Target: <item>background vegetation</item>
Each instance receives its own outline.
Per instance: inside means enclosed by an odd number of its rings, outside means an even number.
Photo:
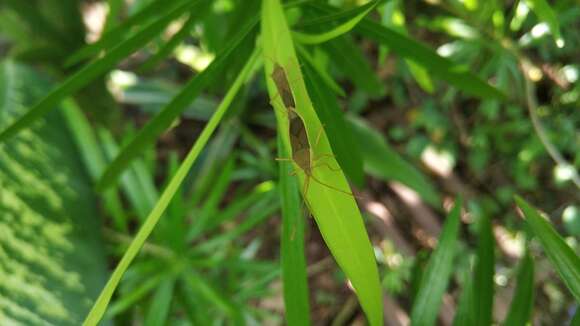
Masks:
[[[46,325],[108,324],[185,325],[235,324],[344,325],[348,324],[441,325],[573,325],[580,324],[579,198],[580,136],[578,132],[580,93],[580,7],[574,0],[478,1],[391,1],[93,0],[3,0],[0,4],[0,226],[0,324]],[[301,125],[311,151],[313,178],[304,175],[295,163],[275,159],[291,157],[296,148],[291,126]],[[277,64],[283,67],[296,108],[289,111],[271,74]]]

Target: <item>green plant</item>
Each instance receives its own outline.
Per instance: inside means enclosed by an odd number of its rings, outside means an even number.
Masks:
[[[148,312],[135,308],[136,314],[152,325],[167,323],[183,313],[194,324],[227,320],[239,324],[268,315],[264,310],[250,307],[249,298],[263,297],[271,279],[282,274],[287,323],[298,326],[310,323],[303,209],[312,215],[332,255],[351,284],[370,325],[379,325],[383,319],[383,295],[373,245],[350,183],[365,190],[365,173],[378,180],[399,182],[413,189],[432,211],[444,216],[441,200],[464,189],[442,190],[440,186],[451,178],[454,164],[479,191],[464,200],[476,227],[465,231],[466,245],[458,241],[461,230],[459,202],[449,214],[435,250],[422,272],[409,285],[404,277],[397,281],[416,289],[409,309],[413,325],[435,324],[442,298],[450,284],[461,284],[462,292],[454,323],[490,325],[496,319],[492,311],[497,263],[493,228],[497,225],[520,229],[511,198],[519,192],[551,209],[572,198],[578,184],[575,122],[579,115],[562,112],[578,103],[578,85],[550,88],[551,98],[538,100],[535,81],[541,61],[568,64],[580,39],[573,27],[580,13],[568,0],[558,1],[554,8],[544,1],[521,1],[511,6],[494,2],[438,2],[434,5],[372,0],[359,6],[332,7],[324,1],[221,1],[214,3],[202,0],[136,1],[135,12],[119,22],[123,1],[107,1],[110,10],[101,39],[85,46],[76,1],[51,1],[37,7],[11,0],[2,5],[0,24],[7,26],[13,57],[42,63],[64,80],[20,117],[10,118],[0,132],[0,141],[7,144],[64,102],[68,108],[63,112],[109,216],[104,233],[115,243],[113,253],[120,261],[84,322],[94,326],[105,316],[128,319],[130,305],[140,302]],[[523,210],[527,222],[572,295],[578,300],[577,255],[537,214],[536,210],[518,198],[515,203]],[[141,129],[125,122],[104,86],[104,75],[126,61],[139,73],[137,84],[120,90],[124,104],[146,104],[146,95],[158,94],[160,101],[146,106],[154,115]],[[281,272],[269,261],[254,261],[256,243],[245,238],[234,245],[233,241],[282,208]],[[176,91],[175,69],[160,69],[194,35],[216,57]],[[531,317],[534,280],[534,246],[526,246],[515,297],[504,323],[527,323]],[[190,117],[208,122],[198,134],[180,164],[176,152],[169,151],[169,159],[163,159],[163,148],[151,149],[178,120]],[[388,127],[387,136],[369,126],[376,103],[387,102],[400,118]],[[469,248],[473,238],[478,238],[473,263],[469,258],[457,274],[465,275],[465,282],[456,281],[451,268],[459,245]],[[413,163],[444,152],[438,178],[431,176]],[[279,158],[292,158],[298,147],[308,150],[309,161],[275,162],[273,146]],[[75,22],[61,27],[52,7],[74,12]],[[288,92],[281,95],[272,75],[276,68],[287,74]],[[427,33],[434,43],[446,42],[436,51],[414,38],[418,31]],[[246,126],[276,130],[276,141],[263,141],[267,136]],[[351,34],[371,44],[378,52],[362,51]],[[549,179],[547,192],[534,199],[543,179]],[[546,26],[554,38],[548,40],[534,32]],[[544,126],[549,104],[562,110],[551,114],[549,125]],[[148,54],[148,60],[132,61],[132,53]],[[254,112],[252,102],[275,107]],[[162,82],[144,79],[169,71]],[[91,126],[77,106],[91,115],[96,127]],[[42,42],[19,36],[37,32]],[[556,178],[544,175],[553,168],[548,159],[554,160]],[[161,166],[166,166],[167,178],[156,178]],[[168,37],[163,36],[180,20],[182,24]],[[224,195],[235,179],[236,193]],[[385,76],[374,71],[392,64]],[[200,303],[215,307],[209,311],[196,308]],[[339,109],[344,102],[351,108],[346,115]],[[365,192],[359,202],[366,205],[370,200]],[[237,151],[236,140],[249,147]],[[219,284],[224,274],[230,276],[226,284]],[[421,269],[421,261],[413,261],[413,268]],[[497,172],[493,164],[502,164],[503,171]],[[366,59],[370,52],[378,66]],[[164,179],[162,192],[155,184]]]

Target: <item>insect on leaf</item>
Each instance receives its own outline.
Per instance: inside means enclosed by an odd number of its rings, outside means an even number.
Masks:
[[[264,55],[266,77],[268,89],[277,118],[278,130],[286,148],[294,153],[286,153],[286,159],[293,157],[293,165],[300,182],[304,198],[332,254],[353,285],[362,307],[371,325],[382,325],[382,299],[377,267],[371,245],[360,213],[345,177],[339,168],[323,128],[313,108],[300,70],[290,32],[279,0],[263,0],[262,5],[262,33],[261,38]],[[298,132],[293,133],[303,145],[309,148],[310,164],[307,171],[302,169],[309,162],[301,161],[299,166],[295,160],[296,151],[290,139],[291,125],[289,110],[279,98],[277,86],[271,77],[275,64],[280,65],[285,71],[296,106],[295,110],[297,115],[294,127],[297,132],[303,127],[307,140],[307,145],[303,141],[304,137]]]

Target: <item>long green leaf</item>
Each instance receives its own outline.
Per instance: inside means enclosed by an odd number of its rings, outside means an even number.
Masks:
[[[305,44],[317,44],[326,42],[348,32],[354,28],[369,12],[375,8],[379,1],[380,0],[376,0],[364,5],[365,9],[361,11],[358,15],[339,25],[326,32],[318,34],[310,34],[299,32],[293,32],[293,36],[296,41]]]
[[[482,216],[478,224],[479,230],[479,238],[477,252],[477,260],[474,273],[473,292],[473,319],[475,325],[488,326],[492,324],[492,313],[494,294],[495,253],[494,255],[495,246],[490,219],[486,216]]]
[[[309,299],[305,256],[304,249],[304,231],[305,225],[304,218],[300,204],[299,189],[296,179],[290,176],[291,168],[291,164],[285,162],[281,162],[279,175],[280,183],[280,195],[283,221],[281,245],[282,274],[285,312],[286,323],[290,326],[306,326],[310,325]],[[279,155],[283,155],[287,152],[284,148],[284,144],[279,135],[278,140]]]
[[[503,325],[508,326],[525,326],[530,320],[534,302],[534,263],[529,253],[527,253],[522,260],[517,277],[517,282],[515,291],[509,311]]]
[[[433,325],[437,317],[441,303],[443,295],[448,285],[452,272],[454,268],[453,261],[455,254],[460,222],[461,199],[457,199],[453,208],[448,215],[444,226],[436,249],[429,260],[426,270],[422,278],[420,287],[414,303],[411,315],[411,325]]]
[[[422,66],[431,73],[448,82],[459,89],[464,91],[469,94],[483,98],[491,98],[502,99],[506,96],[495,87],[491,86],[469,71],[464,67],[455,64],[447,59],[440,56],[435,52],[423,44],[392,29],[381,25],[369,19],[364,18],[355,28],[355,31],[387,46],[394,52],[403,57],[409,59]],[[321,12],[328,14],[336,13],[336,9],[321,3],[309,3],[309,6]]]
[[[306,179],[301,169],[297,172],[303,191],[303,196],[332,254],[353,285],[362,307],[371,325],[382,325],[383,315],[381,288],[374,253],[359,210],[352,196],[341,192],[350,193],[350,188],[344,175],[340,169],[324,167],[312,168],[312,173],[319,182],[311,181],[305,194]],[[262,5],[262,45],[264,50],[267,85],[275,110],[279,132],[286,149],[290,149],[289,123],[286,109],[278,96],[278,91],[271,77],[275,62],[284,68],[296,105],[296,111],[304,123],[310,146],[312,159],[324,158],[324,161],[317,159],[332,167],[338,167],[327,137],[313,107],[300,70],[296,65],[297,59],[290,32],[279,0],[263,0]],[[300,169],[297,165],[293,164],[294,169]],[[284,157],[290,157],[288,152]]]
[[[165,279],[159,285],[154,294],[152,299],[151,304],[147,313],[144,325],[149,326],[166,325],[171,306],[171,303],[174,291],[176,279],[172,277]]]
[[[198,75],[191,79],[178,95],[173,98],[152,120],[148,122],[132,140],[122,149],[120,153],[107,168],[100,180],[97,186],[97,190],[104,190],[113,184],[122,172],[134,158],[142,152],[145,147],[153,143],[162,132],[166,130],[179,115],[201,92],[206,87],[214,80],[220,71],[227,66],[229,57],[246,41],[252,36],[251,32],[257,23],[257,19],[253,19],[252,21],[242,28],[236,37],[230,43],[206,69]]]
[[[186,10],[201,0],[196,0],[183,4],[174,10],[154,21],[135,35],[117,46],[101,58],[87,65],[60,84],[60,85],[34,106],[25,114],[14,122],[0,133],[0,142],[4,141],[30,125],[37,119],[56,107],[64,98],[83,88],[96,78],[113,68],[116,64],[147,43],[154,37],[168,24],[173,20],[178,17]]]
[[[257,52],[255,52],[250,59],[229,90],[215,113],[209,121],[176,173],[171,180],[153,209],[145,221],[123,256],[90,312],[83,325],[96,325],[100,320],[120,280],[130,264],[136,256],[146,240],[151,233],[189,171],[231,104],[242,85],[246,81],[254,67],[257,57]]]
[[[519,208],[523,211],[526,221],[533,233],[539,240],[545,252],[561,278],[570,290],[578,302],[580,302],[580,259],[550,224],[546,219],[541,216],[536,209],[519,196],[515,196],[515,200]]]

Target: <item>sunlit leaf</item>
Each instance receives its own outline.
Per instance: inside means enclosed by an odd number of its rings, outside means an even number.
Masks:
[[[547,220],[540,215],[536,209],[519,196],[515,196],[515,200],[519,208],[523,211],[526,221],[533,233],[539,240],[546,254],[563,281],[570,290],[578,302],[580,302],[580,259],[576,254],[566,243],[558,233],[554,229]]]
[[[377,268],[372,248],[359,210],[352,196],[344,174],[336,168],[312,168],[312,173],[319,182],[311,181],[306,191],[306,179],[302,170],[297,171],[305,201],[315,219],[329,249],[353,285],[362,307],[371,325],[382,325],[382,316],[383,312],[381,292]],[[263,0],[262,5],[262,31],[261,40],[264,51],[267,85],[275,109],[279,132],[286,148],[291,149],[289,133],[289,124],[287,111],[278,95],[277,87],[271,77],[275,62],[284,69],[296,106],[296,110],[305,127],[313,159],[324,158],[324,163],[334,167],[338,166],[323,128],[313,108],[300,70],[297,64],[296,54],[282,8],[278,0]],[[294,169],[300,169],[297,165],[293,164]],[[292,157],[287,152],[285,158]]]

